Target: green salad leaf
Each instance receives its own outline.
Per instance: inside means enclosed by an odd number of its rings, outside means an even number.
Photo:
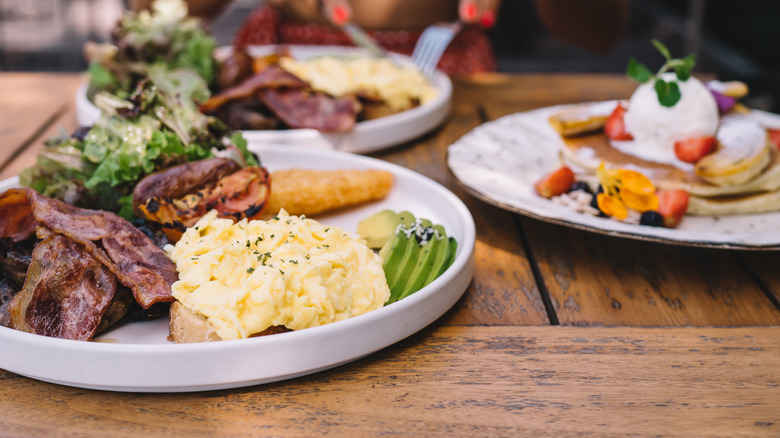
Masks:
[[[659,70],[655,74],[648,68],[632,57],[629,60],[626,70],[626,75],[630,78],[640,83],[644,83],[649,81],[653,81],[660,105],[667,107],[672,107],[680,100],[681,95],[677,81],[686,81],[690,78],[695,62],[695,55],[691,54],[681,59],[676,59],[672,58],[670,52],[666,46],[656,39],[650,40],[654,46],[662,55],[666,61]],[[667,81],[662,78],[663,74],[671,69],[675,72],[676,80]]]
[[[48,141],[40,153],[35,166],[24,170],[20,176],[20,184],[34,189],[40,193],[75,205],[118,212],[129,219],[133,216],[129,198],[136,183],[146,175],[172,165],[212,157],[233,145],[244,164],[259,165],[257,159],[248,150],[241,133],[233,133],[230,141],[228,128],[217,119],[200,113],[190,94],[203,91],[186,80],[190,72],[184,71],[180,77],[166,77],[164,85],[158,86],[151,77],[141,82],[133,94],[127,100],[107,93],[97,94],[95,101],[102,115],[90,129],[72,136],[62,136]]]
[[[188,16],[186,3],[181,0],[156,0],[152,5],[152,11],[128,12],[122,16],[111,33],[112,39],[109,44],[88,44],[85,49],[89,64],[90,79],[88,95],[92,99],[98,92],[108,92],[123,97],[129,96],[135,88],[137,83],[149,75],[151,69],[174,70],[189,69],[210,85],[216,74],[216,61],[212,55],[217,43],[203,28],[200,20]],[[203,96],[192,96],[199,100]]]

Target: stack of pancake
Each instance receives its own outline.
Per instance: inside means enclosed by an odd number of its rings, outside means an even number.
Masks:
[[[604,133],[603,128],[608,116],[619,102],[600,102],[566,107],[549,118],[550,123],[563,139],[562,158],[565,163],[584,172],[582,179],[596,181],[595,171],[603,161],[607,167],[626,168],[638,171],[650,178],[658,189],[684,189],[691,195],[687,213],[697,215],[723,215],[780,211],[780,157],[768,134],[770,129],[780,129],[780,116],[758,111],[752,111],[740,105],[720,117],[720,124],[716,135],[717,149],[694,164],[682,163],[663,163],[644,159],[627,152],[630,148],[615,146],[620,144],[608,138]]]

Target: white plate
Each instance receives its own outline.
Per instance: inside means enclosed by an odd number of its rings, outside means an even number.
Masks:
[[[561,106],[513,114],[479,126],[451,145],[448,150],[448,164],[455,177],[471,192],[487,202],[502,208],[539,219],[572,227],[615,236],[683,245],[737,249],[780,249],[780,212],[724,216],[718,217],[686,216],[677,229],[672,229],[628,224],[607,218],[601,218],[580,214],[537,195],[532,184],[546,173],[560,166],[559,152],[563,142],[547,121],[549,116],[561,110]]]
[[[352,132],[329,134],[310,129],[255,131],[243,131],[244,136],[250,144],[287,144],[297,147],[336,150],[357,153],[370,153],[410,141],[432,130],[441,124],[449,114],[452,91],[452,85],[449,77],[438,70],[430,81],[438,93],[430,102],[412,109],[385,117],[358,123]],[[326,55],[349,56],[368,56],[364,50],[350,47],[328,46],[288,46],[293,57],[297,59],[303,59]],[[75,97],[77,117],[80,126],[89,126],[99,117],[100,112],[86,97],[87,84],[83,83],[79,88]],[[249,52],[254,56],[260,56],[272,53],[276,46],[249,46]],[[400,63],[411,64],[410,58],[399,54],[391,54],[392,58]],[[231,47],[221,47],[215,54],[216,58],[225,57],[230,53]]]
[[[397,302],[372,312],[334,323],[304,330],[248,339],[197,344],[175,344],[167,340],[167,317],[151,322],[133,322],[113,329],[97,338],[100,342],[84,342],[45,337],[0,327],[0,368],[32,378],[65,385],[114,391],[169,392],[199,391],[246,386],[288,379],[337,366],[370,354],[412,335],[440,317],[459,299],[471,281],[474,265],[475,226],[468,209],[455,195],[437,183],[405,168],[367,157],[330,151],[308,151],[280,146],[256,148],[265,166],[271,169],[302,167],[324,169],[355,168],[376,168],[390,170],[395,175],[395,184],[389,196],[382,201],[317,218],[322,222],[354,231],[359,220],[381,209],[407,210],[445,226],[448,233],[459,242],[455,261],[443,275],[421,290]],[[0,191],[18,184],[17,178],[0,182]]]

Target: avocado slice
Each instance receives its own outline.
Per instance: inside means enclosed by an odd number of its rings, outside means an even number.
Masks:
[[[387,282],[390,289],[390,295],[389,302],[397,301],[403,291],[404,286],[407,280],[413,272],[421,251],[421,247],[414,236],[407,237],[402,231],[395,235],[400,236],[398,240],[405,240],[406,242],[400,262],[394,272],[385,271],[386,276],[392,273],[392,278]],[[391,259],[395,254],[391,253]]]
[[[379,255],[384,260],[383,265],[384,272],[389,285],[393,277],[401,264],[406,247],[411,239],[407,238],[403,232],[396,232],[381,249]]]
[[[433,267],[439,252],[448,252],[448,243],[444,227],[440,225],[434,225],[430,228],[436,232],[431,232],[431,238],[423,245],[413,272],[407,280],[405,285],[399,297],[401,299],[421,289],[425,284],[430,272]]]
[[[438,252],[436,258],[423,286],[427,285],[433,281],[446,271],[447,268],[451,265],[454,260],[457,247],[457,241],[452,237],[445,238],[446,244],[444,250]]]
[[[374,214],[360,221],[357,227],[357,233],[366,240],[367,245],[373,249],[377,249],[382,248],[395,232],[401,221],[398,215],[395,211],[389,209],[385,209]]]

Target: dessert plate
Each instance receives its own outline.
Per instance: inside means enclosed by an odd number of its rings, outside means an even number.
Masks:
[[[249,144],[288,144],[292,147],[302,147],[360,153],[374,152],[412,140],[432,130],[441,124],[449,113],[452,90],[452,83],[447,75],[437,70],[431,80],[432,86],[437,90],[437,94],[430,102],[412,109],[384,117],[358,123],[353,131],[345,133],[324,133],[311,129],[276,130],[260,131],[252,130],[242,131]],[[353,57],[370,55],[362,49],[336,46],[289,46],[291,56],[297,59],[305,59],[327,55]],[[99,117],[100,111],[86,97],[87,84],[83,83],[79,88],[75,97],[77,117],[80,126],[89,126]],[[247,49],[252,56],[261,56],[273,53],[277,46],[252,46]],[[214,54],[218,59],[227,57],[233,48],[223,46]],[[389,54],[393,59],[402,64],[411,64],[411,58],[397,54]]]
[[[114,328],[96,338],[96,342],[74,341],[40,336],[0,326],[0,368],[35,379],[71,386],[105,390],[143,392],[183,392],[240,387],[288,379],[334,367],[370,354],[412,335],[440,317],[459,299],[470,283],[474,267],[475,226],[469,211],[458,197],[439,184],[410,170],[372,158],[332,151],[309,151],[281,146],[265,146],[254,149],[269,170],[296,167],[323,169],[376,168],[391,171],[396,179],[389,197],[381,201],[317,218],[320,222],[354,231],[359,220],[383,209],[407,210],[445,226],[448,233],[459,242],[455,261],[444,274],[419,291],[395,303],[356,317],[309,329],[247,339],[195,344],[175,344],[168,340],[168,318],[144,322],[131,322]],[[0,182],[0,191],[19,184],[14,178]]]
[[[584,230],[620,237],[682,245],[718,248],[741,249],[780,249],[780,212],[721,216],[685,216],[678,228],[672,229],[629,224],[611,219],[580,214],[537,195],[533,187],[534,182],[546,173],[560,166],[559,152],[563,142],[548,122],[549,116],[564,109],[565,105],[508,115],[477,127],[448,147],[448,167],[461,184],[478,198],[504,209],[546,221]],[[778,117],[769,113],[757,112],[760,117]]]

